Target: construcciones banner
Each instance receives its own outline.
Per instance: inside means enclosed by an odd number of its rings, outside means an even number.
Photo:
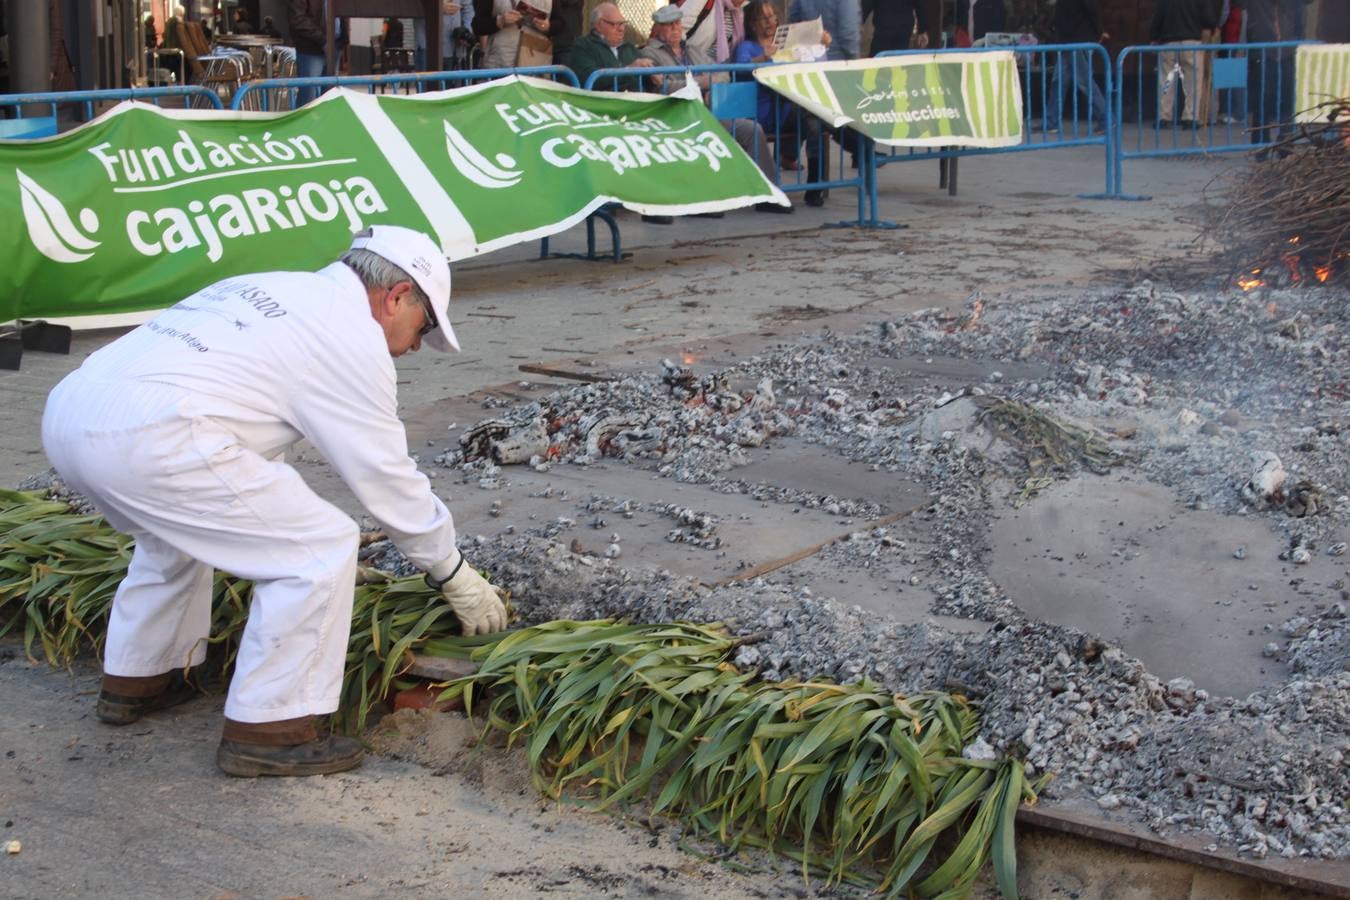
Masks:
[[[1015,145],[1022,141],[1022,114],[1020,80],[1012,51],[979,51],[963,53],[913,54],[872,59],[761,67],[753,72],[757,80],[833,126],[848,125],[884,146],[946,146],[999,147]]]
[[[692,92],[667,96],[592,93],[532,78],[512,77],[434,94],[394,96],[335,91],[299,110],[283,114],[170,110],[124,102],[84,127],[44,141],[0,142],[0,239],[13,255],[0,272],[0,320],[115,313],[168,307],[207,283],[242,272],[315,269],[338,257],[354,232],[372,224],[400,224],[432,233],[453,261],[567,229],[606,202],[617,201],[640,213],[677,214],[718,211],[766,201],[787,202]]]
[[[1297,121],[1305,123],[1327,122],[1332,109],[1327,105],[1336,101],[1350,102],[1350,44],[1310,44],[1296,47],[1296,95],[1294,107]]]

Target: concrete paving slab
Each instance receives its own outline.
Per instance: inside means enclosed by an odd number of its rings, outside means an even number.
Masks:
[[[1264,644],[1281,639],[1277,627],[1291,616],[1311,610],[1313,597],[1324,595],[1342,572],[1337,559],[1318,554],[1305,566],[1278,560],[1279,547],[1266,522],[1184,508],[1167,489],[1124,475],[1102,477],[1087,475],[1052,485],[1025,507],[1003,511],[992,527],[990,574],[1008,591],[1012,601],[1033,617],[1077,627],[1119,643],[1163,680],[1184,675],[1212,694],[1239,697],[1290,677],[1285,664],[1262,656]],[[1233,558],[1239,545],[1251,549],[1246,560]]]

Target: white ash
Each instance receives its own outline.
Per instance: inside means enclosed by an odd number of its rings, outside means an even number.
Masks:
[[[672,520],[676,527],[667,532],[667,540],[711,550],[721,547],[722,540],[718,533],[718,528],[721,523],[720,517],[711,513],[696,510],[677,504],[645,503],[632,499],[622,499],[594,493],[584,504],[583,509],[592,515],[590,525],[595,528],[605,528],[609,523],[609,519],[594,514],[605,511],[629,518],[638,510]],[[617,534],[610,539],[617,542]]]
[[[81,514],[97,513],[96,509],[87,498],[67,486],[54,469],[49,469],[45,472],[27,476],[18,483],[16,490],[26,492],[44,492],[48,499],[65,502],[69,504],[74,512]]]
[[[1347,602],[1350,598],[1342,587],[1343,600],[1331,604],[1323,611],[1311,617],[1299,616],[1285,622],[1280,630],[1289,640],[1287,645],[1281,652],[1291,671],[1306,677],[1318,678],[1350,671],[1350,620],[1346,614]]]
[[[1191,506],[1233,513],[1262,512],[1287,533],[1321,537],[1343,526],[1350,513],[1350,405],[1344,373],[1350,369],[1349,311],[1343,295],[1327,290],[1269,290],[1259,299],[1236,292],[1178,294],[1145,282],[1133,287],[1031,301],[989,302],[958,329],[950,315],[931,310],[885,326],[882,333],[907,353],[981,357],[1050,364],[1054,376],[1037,382],[1004,380],[999,388],[1066,418],[1091,421],[1126,432],[1147,476],[1171,487]],[[1252,489],[1252,458],[1277,460],[1290,488],[1261,493]]]

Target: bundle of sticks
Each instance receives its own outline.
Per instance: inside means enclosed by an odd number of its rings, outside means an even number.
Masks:
[[[1221,202],[1211,207],[1206,236],[1221,246],[1231,274],[1241,279],[1283,269],[1288,271],[1291,281],[1311,280],[1325,282],[1336,276],[1344,279],[1350,266],[1350,99],[1326,104],[1328,114],[1324,122],[1300,125],[1259,155],[1263,161],[1235,172],[1222,183]]]

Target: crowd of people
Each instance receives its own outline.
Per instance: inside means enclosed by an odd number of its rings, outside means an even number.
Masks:
[[[674,0],[656,9],[651,22],[630,22],[616,3],[601,3],[586,13],[586,0],[441,0],[440,70],[558,65],[572,68],[582,85],[598,69],[769,61],[781,50],[774,42],[779,8],[772,0]],[[1254,143],[1266,143],[1292,114],[1293,52],[1255,52],[1246,66],[1246,84],[1228,86],[1220,102],[1210,75],[1216,60],[1246,56],[1242,50],[1213,52],[1204,45],[1296,40],[1306,37],[1305,16],[1311,0],[1168,0],[1155,4],[1147,39],[1174,49],[1158,52],[1154,120],[1159,127],[1201,127],[1212,124],[1247,124]],[[926,48],[937,33],[922,0],[785,0],[788,22],[822,21],[827,59],[845,60],[897,50]],[[756,121],[726,122],[741,146],[768,171],[802,170],[801,155],[812,182],[828,171],[830,134],[819,121],[766,91],[760,93]],[[1040,126],[1047,133],[1062,132],[1065,109],[1075,117],[1071,127],[1104,131],[1109,107],[1089,50],[1059,53],[1052,81],[1043,93]],[[266,17],[255,27],[243,6],[234,7],[230,31],[283,37],[296,46],[297,76],[327,75],[325,0],[289,0],[285,31]],[[1057,43],[1106,43],[1112,36],[1099,19],[1098,0],[1057,0],[1041,40]],[[1008,0],[956,0],[948,41],[965,47],[1009,27]],[[406,51],[409,68],[424,70],[438,67],[426,57],[426,24],[420,19],[390,19],[385,21],[385,44]],[[604,84],[610,90],[672,90],[652,77],[636,73]],[[175,45],[172,19],[163,34],[166,47]],[[146,42],[152,47],[156,40],[153,22],[146,21]],[[824,203],[821,191],[806,195],[808,204]],[[871,22],[871,41],[862,47],[865,23]],[[340,21],[335,30],[341,44],[346,31]],[[766,139],[778,141],[772,161]],[[315,95],[312,88],[299,98],[305,103]]]

